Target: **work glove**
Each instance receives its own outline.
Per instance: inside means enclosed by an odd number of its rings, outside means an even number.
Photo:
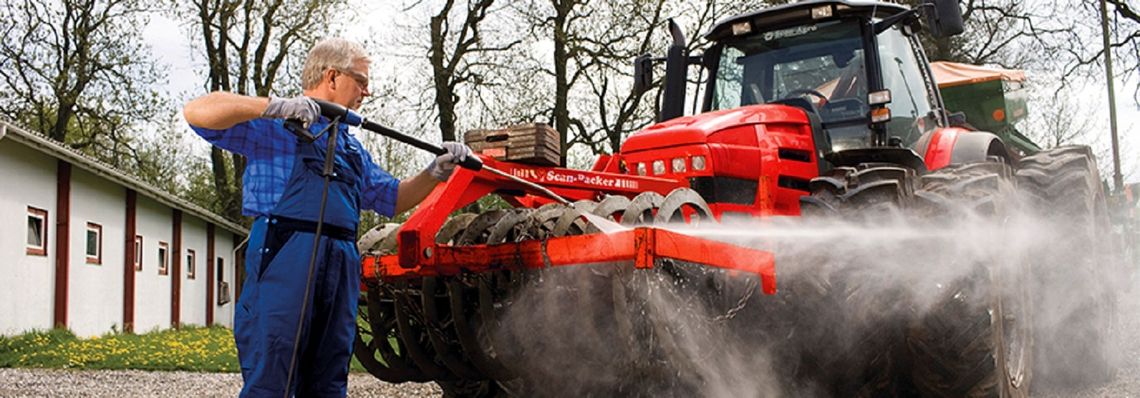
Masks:
[[[435,178],[440,181],[446,181],[450,176],[458,163],[464,161],[467,157],[471,155],[471,151],[466,145],[456,142],[443,142],[442,146],[447,152],[436,157],[428,166],[425,171]]]
[[[268,105],[261,117],[269,118],[295,120],[301,123],[306,129],[315,121],[320,117],[320,109],[317,103],[304,95],[291,98],[271,97]]]

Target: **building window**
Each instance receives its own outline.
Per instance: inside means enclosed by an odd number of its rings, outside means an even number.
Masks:
[[[86,263],[100,265],[101,263],[101,249],[102,227],[98,224],[88,222],[86,230]]]
[[[134,245],[134,266],[136,271],[141,271],[143,267],[143,237],[140,235],[136,235]]]
[[[48,215],[47,211],[28,206],[27,231],[27,242],[26,255],[46,256],[47,229]]]
[[[187,252],[186,261],[187,279],[191,280],[195,279],[196,271],[196,254],[194,250],[188,248]]]
[[[216,271],[217,293],[217,305],[221,306],[230,302],[230,291],[229,286],[224,277],[224,259],[219,256],[216,260]]]
[[[158,255],[158,275],[168,275],[169,269],[169,247],[168,243],[164,242],[159,242]]]

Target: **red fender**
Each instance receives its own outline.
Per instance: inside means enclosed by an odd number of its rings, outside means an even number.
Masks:
[[[990,132],[973,131],[954,127],[937,129],[923,136],[915,146],[915,150],[922,155],[925,163],[929,171],[937,170],[951,164],[967,164],[991,161],[995,158],[1003,158],[1008,164],[1012,158],[1000,138]]]
[[[950,164],[952,159],[955,145],[958,140],[960,135],[970,133],[970,131],[962,128],[952,127],[940,128],[928,133],[927,137],[922,138],[916,148],[923,158],[928,170],[933,171],[944,167]]]

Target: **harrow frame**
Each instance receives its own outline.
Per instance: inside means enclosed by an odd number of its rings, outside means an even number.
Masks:
[[[435,235],[452,212],[488,194],[502,191],[507,200],[518,206],[535,207],[552,201],[509,179],[487,172],[457,168],[449,180],[434,189],[397,233],[398,255],[365,256],[362,262],[362,276],[364,280],[396,281],[402,278],[459,274],[464,271],[477,273],[504,270],[539,269],[560,266],[614,262],[632,263],[636,269],[652,269],[657,261],[678,261],[701,264],[733,272],[759,276],[765,294],[776,294],[775,260],[772,253],[705,239],[658,228],[642,226],[607,234],[599,233],[489,245],[455,246],[435,243]],[[607,193],[628,195],[648,191],[665,194],[674,189],[687,186],[687,181],[615,173],[522,165],[483,157],[484,163],[518,177],[544,185],[554,192],[571,200],[596,199]]]

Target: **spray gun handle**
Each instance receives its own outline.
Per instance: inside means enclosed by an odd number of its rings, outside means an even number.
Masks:
[[[316,140],[316,137],[305,128],[303,122],[298,119],[285,119],[284,123],[284,127],[302,141],[311,143]]]

